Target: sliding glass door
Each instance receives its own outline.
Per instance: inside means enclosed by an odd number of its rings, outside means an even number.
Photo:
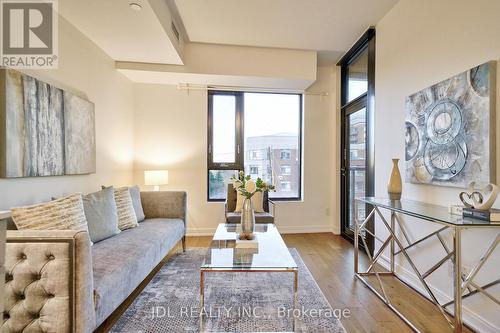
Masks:
[[[354,241],[354,228],[356,219],[362,222],[366,217],[366,213],[369,208],[364,205],[358,205],[357,216],[355,216],[355,198],[374,196],[374,146],[373,142],[374,80],[375,33],[374,29],[369,29],[365,34],[342,59],[338,64],[341,68],[341,130],[342,134],[341,155],[341,231],[343,236],[350,241]],[[365,237],[368,247],[368,251],[373,252],[373,237],[368,234],[364,234],[360,237]],[[373,231],[373,221],[369,221],[368,228]]]
[[[362,106],[352,111],[346,117],[346,147],[347,151],[345,169],[345,175],[347,186],[346,191],[348,194],[348,210],[346,228],[345,232],[353,232],[354,228],[355,216],[354,202],[356,198],[366,197],[366,107]],[[364,220],[365,212],[363,208],[359,206],[357,220]]]

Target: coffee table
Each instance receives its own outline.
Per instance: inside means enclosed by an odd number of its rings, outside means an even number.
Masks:
[[[242,227],[238,224],[225,224],[221,223],[218,227],[200,268],[200,309],[204,308],[204,274],[212,272],[224,272],[228,273],[249,272],[275,272],[279,273],[288,272],[294,273],[293,294],[293,303],[294,309],[296,309],[298,294],[298,268],[275,225],[273,224],[256,224],[254,233],[258,242],[258,249],[236,248],[236,239]]]

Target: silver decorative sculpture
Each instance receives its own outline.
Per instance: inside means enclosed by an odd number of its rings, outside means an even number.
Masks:
[[[476,185],[473,181],[469,186],[468,192],[462,192],[459,194],[459,198],[466,207],[481,210],[487,211],[491,209],[497,198],[499,191],[498,185],[493,184],[489,184],[482,189],[478,191]]]

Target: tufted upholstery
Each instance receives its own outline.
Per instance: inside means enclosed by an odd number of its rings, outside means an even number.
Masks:
[[[94,316],[92,309],[92,285],[90,261],[90,241],[86,231],[52,231],[7,231],[7,237],[5,267],[5,308],[2,332],[92,332]],[[81,264],[75,269],[75,257],[79,257]],[[76,319],[74,315],[75,312],[80,314]]]
[[[49,328],[60,333],[69,331],[70,323],[62,318],[69,318],[69,298],[70,262],[69,257],[70,243],[39,243],[35,244],[13,243],[7,245],[9,255],[6,264],[8,270],[6,274],[6,292],[4,320],[7,331],[18,332],[28,331],[39,332],[47,332]],[[58,313],[62,320],[56,321],[57,317],[46,314]],[[63,271],[67,274],[59,274]]]

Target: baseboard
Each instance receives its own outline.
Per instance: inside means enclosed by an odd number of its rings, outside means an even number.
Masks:
[[[284,234],[305,233],[322,233],[326,232],[333,233],[333,231],[332,227],[321,225],[316,225],[294,226],[279,226],[278,224],[278,228],[280,232],[280,233]]]
[[[213,236],[216,230],[216,227],[195,228],[194,228],[187,227],[186,234],[188,236]]]
[[[321,225],[294,226],[278,226],[278,230],[279,228],[280,233],[284,234],[307,233],[321,233],[326,232],[333,233],[332,227]],[[186,232],[187,236],[211,236],[215,233],[216,227],[192,228],[188,227]]]
[[[463,322],[478,332],[490,333],[500,332],[500,328],[491,323],[465,306],[462,307],[463,315]],[[428,298],[427,293],[418,278],[413,272],[397,263],[396,262],[395,268],[398,278],[406,283],[426,297]],[[452,300],[452,298],[437,288],[429,284],[429,286],[438,299],[443,299],[447,302]],[[388,270],[390,269],[390,261],[388,257],[383,254],[379,263]]]

